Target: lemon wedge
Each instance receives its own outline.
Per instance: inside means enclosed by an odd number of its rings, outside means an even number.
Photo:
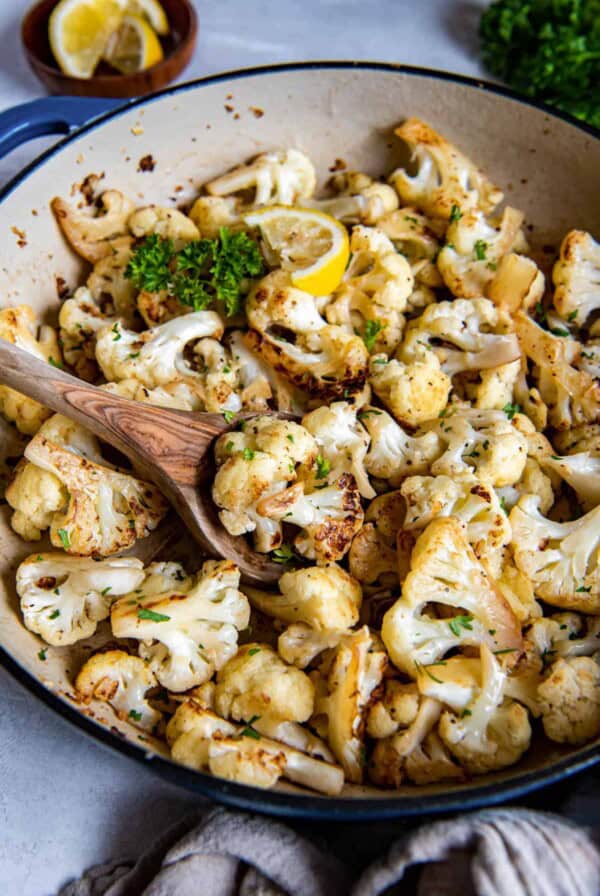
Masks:
[[[296,287],[316,296],[326,295],[334,291],[341,281],[349,259],[349,242],[346,228],[336,219],[324,213],[313,210],[280,206],[271,206],[247,214],[244,219],[248,226],[258,228],[264,241],[267,256],[272,255],[275,262],[280,264],[283,269],[291,272],[291,280]]]
[[[158,0],[126,0],[124,12],[129,15],[135,15],[147,20],[150,25],[158,35],[165,36],[169,33],[170,29],[168,18],[166,12]]]
[[[163,59],[163,51],[159,40],[155,32],[146,19],[136,15],[125,15],[119,27],[110,37],[101,58],[123,74],[130,74],[147,69],[159,62]]]
[[[52,12],[49,21],[49,42],[56,61],[64,73],[78,78],[91,78],[101,58],[107,42],[112,33],[119,28],[123,15],[120,0],[61,0]]]

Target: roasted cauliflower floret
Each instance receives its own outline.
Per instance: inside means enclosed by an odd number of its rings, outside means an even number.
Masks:
[[[295,149],[260,154],[251,162],[238,166],[227,173],[205,184],[206,191],[212,196],[229,196],[233,194],[251,194],[247,208],[275,204],[286,205],[302,204],[301,199],[312,197],[316,184],[316,174],[311,161],[305,154]]]
[[[202,387],[201,375],[192,368],[185,355],[186,346],[208,337],[219,339],[223,333],[223,323],[218,315],[211,311],[199,311],[171,320],[166,323],[140,333],[125,329],[120,322],[105,327],[97,335],[96,357],[106,378],[111,381],[135,379],[149,389],[179,381]]]
[[[207,769],[219,777],[264,788],[272,787],[281,776],[301,785],[329,795],[338,795],[343,785],[343,771],[338,767],[322,761],[283,742],[261,736],[251,725],[237,726],[221,718],[191,698],[180,705],[167,726],[167,737],[174,759],[192,768],[203,770]]]
[[[474,473],[481,482],[497,488],[512,485],[519,481],[525,468],[528,448],[527,439],[511,422],[508,416],[514,409],[509,408],[506,412],[495,410],[482,410],[458,406],[448,411],[439,419],[428,426],[428,430],[436,433],[445,449],[431,465],[431,471],[435,476],[442,475],[453,477]]]
[[[475,555],[462,524],[454,517],[441,517],[433,520],[419,537],[411,555],[410,570],[403,584],[402,595],[384,615],[381,635],[392,661],[400,670],[414,677],[419,666],[426,666],[441,660],[451,649],[464,645],[474,646],[484,643],[497,650],[514,651],[515,661],[521,646],[521,631],[519,623],[502,594]],[[456,615],[437,618],[427,611],[427,605],[436,603],[457,609]],[[514,654],[507,653],[508,662]]]
[[[529,495],[521,498],[509,515],[513,536],[512,546],[516,566],[531,580],[537,597],[554,606],[590,613],[600,613],[600,506],[575,520],[562,523],[547,519],[539,512],[539,498]]]
[[[257,505],[259,514],[273,520],[286,522],[301,527],[301,532],[294,538],[294,546],[301,555],[322,565],[340,560],[350,548],[354,535],[360,530],[364,517],[356,481],[351,474],[344,473],[334,482],[307,493],[304,482],[298,482],[284,490],[261,499]]]
[[[190,219],[194,222],[203,238],[214,239],[219,236],[221,228],[226,227],[231,230],[237,230],[243,227],[243,215],[244,209],[242,200],[234,196],[200,196],[194,203],[189,213]]]
[[[360,392],[366,382],[368,353],[362,338],[341,327],[328,324],[319,313],[315,297],[292,286],[288,274],[280,269],[270,273],[253,287],[246,302],[246,311],[251,328],[244,340],[249,349],[256,352],[273,368],[301,390],[325,401]]]
[[[579,327],[583,326],[592,312],[600,309],[600,246],[588,232],[574,230],[567,233],[561,245],[560,256],[554,267],[552,276],[555,288],[553,303],[561,317],[572,322]]]
[[[420,704],[419,691],[414,683],[403,683],[395,679],[386,679],[383,686],[383,694],[370,707],[367,718],[366,731],[370,738],[379,739],[389,737],[397,732],[401,728],[408,728],[414,721],[418,713]]]
[[[336,479],[343,473],[349,473],[353,475],[362,496],[366,498],[373,498],[376,494],[370,483],[364,464],[369,444],[369,435],[361,423],[362,413],[357,411],[356,406],[346,402],[335,402],[327,406],[321,406],[303,417],[302,425],[314,438],[318,446],[320,459],[317,476],[322,479],[324,474],[330,479]]]
[[[511,541],[511,528],[498,496],[492,487],[467,474],[458,478],[443,476],[432,477],[414,476],[405,479],[400,490],[406,502],[406,516],[402,526],[403,530],[413,533],[421,531],[436,517],[454,517],[465,524],[467,537],[476,555],[495,578],[499,577],[502,568],[505,548]]]
[[[410,323],[398,354],[402,361],[408,364],[422,358],[425,351],[436,356],[443,372],[451,378],[460,373],[493,368],[520,359],[519,343],[515,334],[502,332],[504,327],[498,310],[490,300],[482,298],[470,299],[457,299],[451,302],[439,302],[428,306],[419,317]]]
[[[327,650],[337,647],[347,632],[343,630],[329,630],[319,631],[304,623],[293,623],[279,635],[277,647],[280,656],[288,663],[302,669],[307,668],[317,656]]]
[[[40,554],[30,556],[20,564],[16,576],[16,584],[25,626],[38,634],[48,643],[54,646],[71,645],[94,634],[98,622],[108,617],[113,599],[136,589],[144,579],[143,564],[139,560],[131,558],[114,558],[96,562],[92,559],[65,556],[61,554]]]
[[[130,323],[135,315],[137,290],[130,279],[126,275],[127,266],[130,259],[133,242],[132,237],[124,237],[111,242],[111,253],[95,264],[86,284],[94,300],[101,308],[105,314],[119,316]]]
[[[354,539],[348,556],[350,573],[360,582],[366,585],[372,585],[380,589],[397,585],[399,580],[399,561],[396,544],[398,538],[400,547],[404,547],[404,540],[399,536],[406,513],[406,503],[400,491],[391,491],[378,496],[370,504],[366,511],[364,524]],[[410,550],[415,541],[410,538]]]
[[[348,224],[358,223],[368,225],[377,224],[381,217],[398,208],[398,196],[392,187],[374,180],[364,173],[353,171],[345,171],[334,175],[328,183],[335,192],[333,198],[313,199],[302,203],[305,207],[316,208]]]
[[[119,638],[134,638],[141,642],[139,652],[163,686],[174,692],[180,692],[204,683],[236,653],[238,632],[248,626],[250,610],[247,598],[238,590],[240,574],[233,562],[208,560],[204,563],[200,572],[191,580],[179,569],[182,579],[179,584],[163,574],[163,564],[152,564],[148,569],[149,577],[137,591],[125,596],[114,603],[111,612],[112,633]]]
[[[96,341],[98,333],[107,326],[112,327],[121,319],[108,309],[108,314],[94,297],[88,287],[80,287],[71,298],[67,299],[62,305],[59,312],[60,335],[65,360],[80,378],[92,382],[98,378],[98,365],[96,359]]]
[[[391,486],[398,486],[407,475],[427,472],[431,464],[442,452],[442,443],[434,431],[427,432],[420,436],[413,436],[406,433],[398,423],[388,414],[380,409],[367,407],[361,413],[361,421],[369,433],[371,440],[369,451],[365,459],[365,466],[369,474],[376,478],[389,480]]]
[[[418,701],[418,711],[411,722],[396,733],[377,741],[368,764],[369,776],[374,783],[387,788],[398,788],[406,777],[417,783],[426,784],[451,779],[460,779],[464,777],[463,771],[454,761],[438,737],[434,729],[441,713],[441,704],[437,701],[427,697]]]
[[[325,315],[329,323],[342,326],[350,333],[359,333],[371,352],[393,352],[401,340],[405,321],[402,313],[406,308],[408,299],[413,290],[414,278],[408,261],[396,251],[388,237],[382,231],[357,225],[353,230],[350,241],[350,261],[342,281],[325,310]]]
[[[21,514],[26,513],[31,500],[36,514],[36,524],[49,522],[51,543],[56,547],[62,547],[72,554],[105,556],[123,550],[150,533],[165,515],[168,505],[156,487],[133,477],[93,462],[56,443],[41,432],[27,445],[25,456],[30,464],[54,478],[38,477],[26,466],[21,479],[18,475],[6,492],[7,501]],[[59,492],[63,498],[60,506],[56,506]]]
[[[247,592],[253,606],[265,614],[286,623],[303,623],[318,631],[341,630],[348,630],[358,622],[360,608],[362,601],[362,591],[358,582],[335,563],[322,567],[310,567],[287,572],[282,575],[279,582],[280,593],[271,593],[248,587]]]
[[[542,299],[545,291],[545,278],[535,262],[526,256],[510,252],[503,256],[498,264],[492,280],[488,283],[486,294],[500,310],[513,314],[520,309],[527,311],[534,308]]]
[[[454,207],[462,211],[472,208],[477,208],[486,213],[491,212],[502,200],[503,194],[456,147],[418,118],[409,118],[395,130],[395,134],[408,145],[417,168],[415,175],[409,175],[406,169],[400,168],[393,172],[390,179],[403,202],[416,205],[433,217],[450,219]]]
[[[307,430],[295,423],[277,420],[270,417],[255,417],[244,425],[243,431],[224,433],[215,443],[215,455],[218,469],[213,484],[213,499],[220,509],[219,516],[227,531],[236,536],[253,531],[256,550],[267,553],[282,544],[282,531],[279,518],[268,513],[269,507],[264,506],[270,497],[280,493],[284,494],[288,483],[297,480],[299,464],[310,468],[318,454],[316,442]]]
[[[55,217],[64,235],[72,248],[82,257],[93,264],[112,254],[112,241],[128,235],[128,221],[135,208],[134,204],[117,190],[109,190],[102,194],[99,201],[91,210],[75,208],[60,198],[54,198],[50,204]]]
[[[527,710],[518,703],[503,699],[503,691],[506,675],[499,663],[487,646],[481,644],[481,657],[480,682],[477,694],[459,716],[452,712],[444,712],[441,717],[438,730],[441,739],[452,754],[468,772],[475,775],[501,769],[516,763],[528,748],[531,740],[531,730]]]
[[[44,470],[23,458],[17,466],[14,477],[5,492],[6,499],[14,511],[11,520],[12,528],[27,541],[37,541],[42,537],[42,533],[50,527],[55,514],[65,506],[68,500],[68,494],[65,485],[52,473]],[[102,457],[97,439],[81,426],[60,415],[55,414],[43,423],[38,434],[47,438],[53,443],[73,452],[96,463],[102,463]]]
[[[574,489],[584,509],[591,510],[600,504],[600,453],[581,452],[560,457],[556,456],[549,456],[544,459],[544,468],[557,474]],[[550,508],[541,504],[541,512],[547,512]]]
[[[589,361],[594,360],[596,353],[593,347],[585,347],[578,341],[569,337],[566,329],[557,335],[545,330],[523,312],[517,312],[514,317],[516,329],[523,352],[535,366],[534,370],[540,395],[548,410],[548,418],[551,425],[560,430],[600,421],[600,382],[595,367],[598,361],[588,370]]]
[[[493,226],[481,211],[475,208],[466,211],[449,224],[446,236],[446,243],[439,253],[437,264],[445,283],[455,296],[472,299],[486,295],[501,259],[518,243],[523,241],[521,227],[524,217],[522,213],[511,207],[506,207],[497,226]]]
[[[538,696],[541,708],[544,731],[550,739],[559,743],[582,744],[600,735],[600,666],[595,658],[582,656],[565,659],[560,658],[552,666],[549,674],[538,688]]]
[[[314,721],[318,730],[323,727],[328,744],[344,770],[346,779],[354,783],[361,783],[363,778],[363,747],[366,718],[373,693],[380,683],[387,663],[386,653],[378,648],[367,626],[345,637],[337,649],[329,667],[323,673],[323,687],[317,690]]]
[[[287,665],[269,645],[252,642],[244,645],[218,672],[215,694],[215,708],[220,715],[238,721],[255,722],[266,718],[283,722],[305,722],[312,715],[314,706],[314,686],[309,677],[297,668]]]
[[[176,249],[182,248],[187,243],[201,238],[197,227],[191,219],[178,210],[174,208],[151,205],[151,206],[136,209],[128,220],[128,225],[131,232],[138,240],[155,234],[164,239],[172,240]]]
[[[75,691],[84,703],[97,700],[109,703],[120,719],[146,731],[154,732],[163,715],[149,703],[146,695],[148,691],[157,686],[157,680],[147,665],[140,658],[132,656],[121,650],[111,650],[93,655],[82,667],[75,681]]]
[[[38,326],[34,310],[26,305],[21,305],[0,310],[0,337],[41,360],[61,366],[61,355],[55,330],[48,326]],[[29,435],[35,434],[43,422],[53,413],[37,402],[5,386],[0,385],[0,411],[6,419],[15,424],[20,431]]]
[[[436,263],[440,247],[439,239],[445,230],[445,222],[434,221],[419,212],[416,208],[408,206],[388,214],[378,222],[378,228],[388,236],[398,251],[408,260],[416,282],[425,288],[425,296],[428,289],[442,286],[443,282]],[[407,308],[411,311],[435,300],[435,294],[431,292],[429,301],[419,302],[412,294],[407,301]]]
[[[434,352],[423,349],[421,353],[406,363],[396,359],[389,360],[384,354],[371,356],[369,368],[369,382],[376,394],[399,422],[410,427],[416,427],[428,420],[438,417],[446,406],[451,388],[451,379],[442,369],[437,356]]]

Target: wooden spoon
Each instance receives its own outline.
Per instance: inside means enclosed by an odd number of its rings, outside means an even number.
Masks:
[[[172,504],[194,537],[208,554],[233,560],[238,566],[245,580],[252,583],[270,584],[277,581],[284,570],[265,555],[253,551],[244,538],[231,536],[221,525],[207,485],[215,473],[209,451],[215,438],[236,426],[239,421],[257,416],[251,413],[238,413],[233,423],[227,423],[222,414],[185,412],[127,400],[93,386],[41,360],[0,338],[0,382],[84,426],[102,440],[112,445],[129,458],[142,478],[154,483]],[[289,419],[290,415],[276,414]]]

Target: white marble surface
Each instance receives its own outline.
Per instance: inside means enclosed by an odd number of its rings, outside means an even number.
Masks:
[[[50,896],[65,882],[89,866],[116,855],[136,855],[169,823],[198,803],[191,794],[168,785],[137,764],[98,745],[60,719],[0,669],[0,896]],[[200,21],[200,37],[195,59],[185,74],[186,79],[219,71],[266,63],[308,59],[341,58],[393,61],[482,75],[476,54],[476,20],[483,2],[455,2],[448,0],[257,0],[252,5],[243,0],[227,0],[221,3],[196,0]],[[42,95],[43,91],[21,55],[18,28],[29,0],[0,0],[0,110]],[[0,183],[8,178],[49,143],[45,139],[14,153],[0,163]]]

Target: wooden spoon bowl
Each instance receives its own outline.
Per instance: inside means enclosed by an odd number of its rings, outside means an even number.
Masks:
[[[238,413],[235,423],[228,423],[220,413],[190,413],[127,400],[90,385],[63,371],[53,367],[0,338],[0,382],[82,425],[128,457],[141,477],[155,484],[171,503],[193,536],[208,554],[234,560],[246,582],[263,585],[275,583],[284,570],[265,555],[254,552],[244,538],[231,536],[220,523],[207,486],[215,471],[210,451],[215,438],[236,426],[239,421],[257,416],[251,413]],[[290,420],[289,414],[276,414]]]

